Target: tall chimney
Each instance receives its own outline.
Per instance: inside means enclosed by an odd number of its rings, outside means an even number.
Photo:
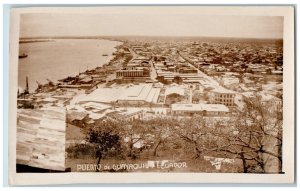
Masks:
[[[28,80],[28,76],[26,76],[26,87],[25,92],[28,93],[29,93],[29,87]]]

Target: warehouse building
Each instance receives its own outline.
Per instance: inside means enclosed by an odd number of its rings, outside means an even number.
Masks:
[[[159,94],[161,89],[153,87],[151,84],[143,84],[141,85],[137,85],[123,86],[112,88],[98,88],[88,95],[82,98],[79,102],[82,103],[88,102],[107,103],[109,104],[114,103],[122,105],[140,105],[152,103],[152,104],[156,104],[158,101]]]

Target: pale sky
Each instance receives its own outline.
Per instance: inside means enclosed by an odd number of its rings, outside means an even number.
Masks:
[[[53,14],[49,13],[26,13],[21,16],[20,33],[20,37],[55,36],[97,36],[106,35],[110,36],[127,35],[162,36],[200,36],[223,37],[266,38],[283,38],[283,17],[267,16],[250,16],[210,15],[190,14],[158,13],[152,14],[148,12],[144,14],[140,12],[127,14],[123,13],[106,14],[61,14],[57,13]]]

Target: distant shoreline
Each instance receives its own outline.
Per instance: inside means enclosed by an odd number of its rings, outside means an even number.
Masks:
[[[146,40],[144,41],[158,40],[167,42],[172,41],[176,41],[180,42],[187,41],[204,42],[221,43],[249,43],[247,44],[256,43],[262,43],[279,44],[283,44],[283,39],[279,38],[273,39],[275,38],[251,38],[229,37],[217,37],[195,36],[142,36],[136,35],[138,36],[90,36],[86,37],[82,36],[72,36],[66,37],[62,36],[48,37],[21,37],[20,39],[20,43],[24,42],[25,41],[37,41],[42,42],[45,40],[66,39],[85,39],[104,40],[115,41],[123,43],[128,40]]]
[[[60,39],[97,39],[102,40],[104,39],[105,41],[105,38],[93,37],[20,37],[19,39],[20,41],[33,40],[45,40]]]
[[[35,37],[33,38],[19,38],[19,44],[28,43],[46,42],[51,42],[57,40],[61,40],[66,39],[66,40],[70,39],[79,40],[84,39],[99,40],[103,40],[114,41],[124,43],[124,41],[115,39],[99,38],[82,37]]]
[[[21,44],[26,43],[30,43],[45,42],[50,42],[55,40],[47,39],[35,39],[27,40],[21,39],[23,40],[19,40],[20,45]]]
[[[18,38],[21,40],[44,39],[101,39],[105,40],[120,39],[124,39],[128,38],[129,39],[133,38],[142,39],[182,39],[189,40],[187,39],[196,40],[214,39],[217,40],[226,40],[224,39],[231,40],[244,40],[248,41],[249,40],[268,41],[283,41],[283,38],[264,38],[244,37],[246,38],[240,37],[233,37],[205,36],[161,36],[133,35],[122,35],[118,36],[47,36],[27,37],[22,37]]]

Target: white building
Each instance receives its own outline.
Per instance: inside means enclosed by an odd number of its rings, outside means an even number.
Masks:
[[[172,104],[171,107],[171,113],[174,115],[187,115],[202,114],[206,116],[223,116],[228,114],[229,113],[229,109],[225,105],[217,104],[208,104],[200,103],[198,104]]]
[[[84,97],[79,101],[80,103],[85,102],[90,102],[107,103],[109,104],[114,103],[130,105],[146,104],[153,103],[151,104],[156,104],[158,100],[160,91],[160,88],[155,88],[150,84],[143,84],[141,85],[124,86],[109,88],[98,88],[88,95]]]
[[[262,92],[257,93],[249,92],[245,92],[241,94],[244,96],[244,100],[246,98],[258,98],[261,103],[261,105],[267,107],[269,111],[277,111],[282,112],[283,108],[283,104],[282,99],[279,98],[269,94]]]

